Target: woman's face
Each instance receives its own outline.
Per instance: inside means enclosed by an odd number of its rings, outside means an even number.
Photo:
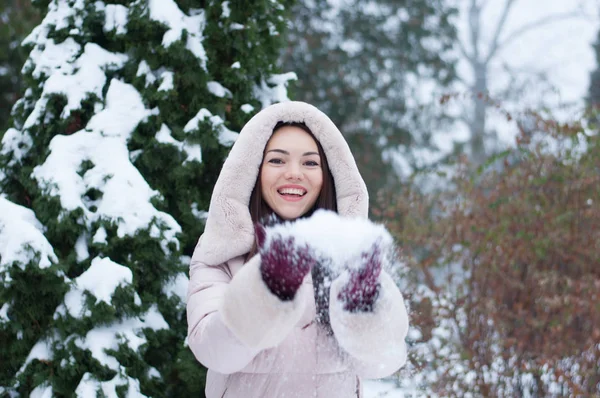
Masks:
[[[320,193],[323,183],[323,175],[320,158],[316,142],[310,135],[299,127],[291,126],[283,126],[274,133],[268,142],[263,160],[261,175],[262,196],[270,208],[280,217],[285,220],[293,220],[307,213],[314,205]]]

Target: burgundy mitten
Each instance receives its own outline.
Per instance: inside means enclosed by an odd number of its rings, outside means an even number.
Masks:
[[[380,284],[378,280],[382,267],[382,263],[380,243],[379,241],[372,245],[371,252],[363,252],[361,256],[361,263],[359,269],[348,269],[350,276],[348,283],[339,292],[338,297],[344,304],[344,309],[351,312],[365,312],[372,311],[375,302],[379,294]]]
[[[261,263],[260,267],[262,278],[270,291],[284,301],[292,300],[302,283],[304,278],[316,262],[308,245],[300,246],[296,245],[293,237],[284,238],[279,235],[272,236],[266,247],[266,232],[264,227],[256,223],[255,228],[256,237],[261,257]]]

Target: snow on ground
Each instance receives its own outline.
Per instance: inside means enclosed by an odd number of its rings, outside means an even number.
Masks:
[[[421,393],[416,390],[411,390],[404,388],[399,388],[392,380],[384,379],[377,380],[363,380],[363,393],[365,398],[412,398],[419,397]]]

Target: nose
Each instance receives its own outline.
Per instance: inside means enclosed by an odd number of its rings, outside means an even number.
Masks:
[[[303,174],[299,167],[297,166],[293,166],[291,165],[286,172],[284,177],[288,180],[292,180],[299,181],[303,180]]]

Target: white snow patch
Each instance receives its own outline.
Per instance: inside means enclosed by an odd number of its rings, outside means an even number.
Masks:
[[[51,386],[47,382],[43,382],[43,383],[39,385],[31,391],[30,398],[52,398],[53,396],[53,390]]]
[[[0,308],[0,321],[9,321],[8,314],[9,305],[10,304],[6,303]]]
[[[222,118],[216,115],[213,116],[209,110],[203,108],[184,126],[184,132],[190,132],[198,129],[199,122],[203,121],[208,118],[213,128],[219,132],[218,140],[221,145],[227,146],[231,145],[236,141],[239,134],[228,129],[226,127]]]
[[[160,129],[157,133],[155,137],[158,142],[175,146],[181,151],[185,152],[187,154],[187,158],[184,162],[184,164],[188,162],[195,161],[202,162],[201,148],[199,144],[190,144],[176,140],[174,137],[172,137],[170,129],[164,124],[162,124]]]
[[[148,377],[151,378],[158,378],[160,379],[162,377],[159,371],[154,367],[149,367],[147,374]]]
[[[191,211],[192,213],[197,219],[205,221],[208,217],[208,212],[204,210],[199,210],[198,205],[198,204],[194,202],[191,206]]]
[[[156,209],[149,201],[159,193],[151,188],[139,172],[131,163],[126,142],[139,123],[154,112],[145,108],[139,93],[133,86],[112,79],[106,98],[106,108],[91,119],[86,129],[68,136],[59,135],[54,137],[50,144],[50,153],[45,162],[34,169],[33,175],[47,194],[60,197],[62,208],[68,211],[80,208],[84,211],[84,221],[89,225],[98,220],[102,219],[111,221],[118,225],[117,232],[118,237],[135,235],[137,231],[148,228],[154,221],[165,227],[165,238],[161,243],[165,252],[168,241],[178,242],[175,236],[181,229],[173,217]],[[77,172],[83,161],[91,161],[93,165],[82,177]],[[92,189],[99,191],[103,194],[95,200],[88,199],[85,194]]]
[[[102,382],[95,379],[91,373],[85,373],[82,378],[75,392],[77,397],[96,397],[100,391],[104,394],[101,395],[108,397],[114,397],[118,396],[117,391],[117,387],[127,385],[128,387],[127,392],[124,394],[129,398],[145,398],[146,396],[141,393],[141,391],[138,380],[118,374],[111,380]]]
[[[105,70],[113,68],[121,68],[128,59],[127,55],[111,53],[93,43],[87,43],[83,53],[73,64],[66,64],[62,67],[54,70],[54,73],[45,81],[43,92],[33,111],[24,124],[24,128],[27,129],[40,122],[39,118],[47,104],[48,97],[55,94],[63,94],[67,100],[67,104],[62,111],[61,118],[67,118],[73,110],[79,109],[83,100],[93,94],[99,99],[103,98],[102,91],[106,83],[106,77]]]
[[[36,45],[31,52],[28,60],[25,65],[24,69],[34,65],[36,66],[31,75],[38,80],[43,74],[49,76],[53,74],[55,70],[64,73],[62,74],[72,73],[74,67],[72,63],[81,52],[81,46],[72,38],[70,37],[57,45],[53,39],[48,39],[43,47]]]
[[[103,326],[97,327],[88,332],[85,337],[76,337],[74,341],[76,345],[82,349],[88,349],[97,360],[102,364],[114,370],[119,370],[120,366],[118,362],[114,357],[107,354],[105,350],[111,349],[117,350],[120,342],[127,342],[129,348],[134,351],[138,350],[140,346],[146,343],[141,330],[145,328],[150,328],[154,330],[167,329],[169,326],[154,305],[146,314],[138,318],[129,318],[108,326]]]
[[[73,22],[76,31],[82,28],[83,18],[85,14],[85,5],[83,0],[68,1],[64,0],[58,0],[56,1],[51,1],[48,6],[48,10],[46,15],[42,21],[23,42],[23,44],[37,44],[42,43],[46,38],[52,26],[56,31],[68,28],[69,22]]]
[[[229,7],[229,1],[224,1],[222,4],[222,13],[221,18],[229,18],[231,13],[231,11]]]
[[[48,341],[42,339],[37,342],[33,347],[30,352],[20,369],[17,373],[17,375],[22,373],[30,362],[36,359],[39,360],[48,360],[52,358],[51,353],[51,348]]]
[[[52,247],[44,235],[44,227],[37,219],[33,211],[24,207],[15,204],[0,196],[0,270],[14,263],[18,264],[23,267],[35,258],[36,253],[40,256],[37,265],[41,268],[46,268],[58,261]]]
[[[181,39],[183,31],[187,31],[187,37],[186,48],[196,56],[200,62],[201,67],[206,70],[207,55],[202,44],[203,38],[203,30],[206,24],[205,14],[203,10],[196,10],[195,15],[189,16],[184,14],[173,0],[149,0],[148,6],[150,13],[150,19],[163,23],[170,29],[164,34],[162,44],[167,48],[177,41]]]
[[[23,158],[31,148],[33,144],[33,141],[29,132],[16,130],[15,128],[9,128],[2,137],[0,154],[6,155],[12,152],[11,159],[8,164],[9,167],[14,167],[18,163],[20,163]]]
[[[89,258],[89,252],[87,244],[87,235],[82,233],[76,242],[75,247],[77,262],[81,262],[84,261]]]
[[[183,303],[187,303],[187,290],[189,283],[189,279],[185,273],[179,273],[175,278],[171,279],[168,283],[164,285],[162,290],[165,295],[170,296],[174,295],[179,297]]]
[[[107,242],[107,233],[104,227],[103,227],[98,228],[98,229],[93,237],[93,243],[99,243],[106,244]]]
[[[333,271],[339,271],[340,267],[349,268],[355,268],[360,266],[360,261],[362,253],[371,253],[374,245],[378,245],[384,258],[390,259],[394,249],[393,238],[383,225],[376,224],[367,219],[359,218],[342,217],[332,211],[318,210],[310,217],[291,222],[282,223],[266,228],[267,236],[265,244],[267,247],[275,236],[285,239],[292,237],[297,246],[308,245],[318,257],[329,259]],[[389,261],[384,262],[389,265]]]
[[[116,4],[107,4],[105,10],[105,18],[104,31],[109,32],[115,30],[117,35],[123,35],[127,33],[128,13],[129,12],[128,8],[122,5]]]
[[[112,297],[117,287],[131,285],[133,278],[132,271],[128,268],[112,261],[108,258],[101,258],[97,257],[92,260],[91,266],[83,273],[73,281],[73,288],[65,295],[64,304],[58,307],[55,316],[61,315],[65,314],[65,310],[73,317],[78,318],[82,316],[88,316],[92,313],[85,307],[85,301],[86,297],[85,292],[89,292],[96,298],[97,302],[102,301],[112,306]]]
[[[151,84],[153,84],[156,80],[156,78],[152,72],[151,68],[150,67],[146,61],[142,60],[139,65],[136,73],[136,77],[145,76],[145,87],[147,87]]]
[[[261,103],[263,109],[274,103],[290,101],[287,95],[287,85],[289,81],[297,80],[297,75],[293,72],[288,72],[288,73],[272,75],[267,81],[261,81],[260,85],[255,86],[254,90],[254,94]]]
[[[169,71],[163,71],[161,75],[161,83],[158,89],[158,91],[169,91],[173,89],[174,87],[174,76],[173,72]]]
[[[244,104],[241,106],[241,110],[247,114],[253,112],[255,108],[252,105],[248,104]]]
[[[229,90],[223,86],[218,82],[214,81],[211,81],[207,83],[207,87],[209,91],[210,92],[214,95],[220,98],[226,97],[231,99],[232,95],[232,94],[230,90]]]

